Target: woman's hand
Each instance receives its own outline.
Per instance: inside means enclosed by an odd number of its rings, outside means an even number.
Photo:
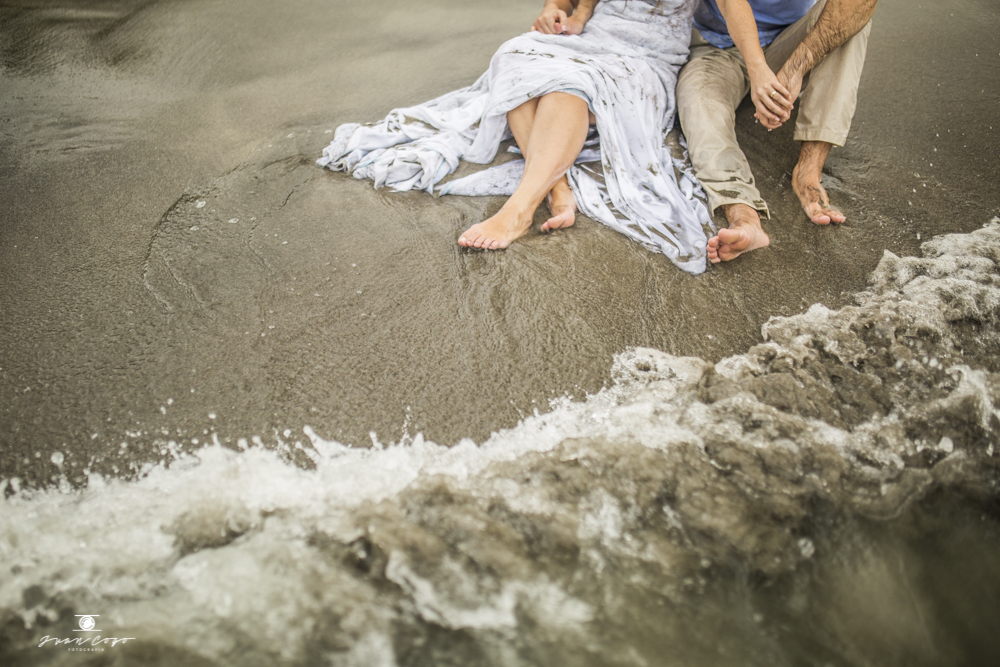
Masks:
[[[534,22],[531,29],[545,34],[563,34],[564,30],[569,18],[565,10],[553,3],[547,3],[540,14]]]
[[[756,109],[755,117],[769,130],[776,129],[789,119],[794,105],[794,99],[788,89],[764,62],[758,66],[748,70],[751,86],[751,97]]]
[[[587,19],[580,19],[580,12],[576,11],[563,22],[563,34],[570,35],[577,35],[581,34],[586,23]]]
[[[549,0],[538,17],[533,24],[531,30],[546,34],[554,34],[577,35],[581,34],[586,23],[592,15],[596,0]]]

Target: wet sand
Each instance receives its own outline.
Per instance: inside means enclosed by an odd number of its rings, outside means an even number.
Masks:
[[[461,231],[502,201],[387,193],[313,165],[333,128],[343,122],[381,119],[390,108],[416,103],[473,82],[499,43],[529,26],[539,3],[388,3],[304,2],[279,10],[269,3],[94,2],[7,4],[0,10],[0,391],[0,475],[41,484],[61,473],[51,457],[59,451],[71,481],[81,481],[84,468],[119,474],[159,458],[166,441],[193,448],[214,434],[225,443],[256,435],[268,442],[310,424],[321,435],[359,446],[419,432],[440,443],[482,439],[561,396],[591,393],[608,383],[612,356],[633,345],[717,360],[761,341],[760,326],[773,315],[794,315],[817,301],[836,309],[861,288],[886,249],[905,256],[934,234],[977,229],[1000,211],[997,73],[1000,69],[1000,14],[984,1],[910,2],[883,0],[877,11],[851,139],[828,163],[828,187],[850,222],[837,228],[815,227],[803,216],[788,183],[797,152],[789,127],[769,134],[754,124],[747,104],[739,112],[738,131],[775,218],[767,227],[773,246],[695,278],[598,223],[583,220],[564,234],[531,234],[504,253],[486,255],[461,249],[454,242]]]

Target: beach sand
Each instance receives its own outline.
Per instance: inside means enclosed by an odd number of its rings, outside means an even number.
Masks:
[[[750,106],[740,107],[737,130],[774,217],[766,226],[773,245],[695,277],[594,221],[581,219],[573,230],[547,235],[534,230],[504,253],[467,252],[454,243],[461,231],[499,206],[502,200],[389,193],[313,164],[340,123],[381,119],[390,109],[420,102],[475,81],[500,43],[531,25],[538,2],[297,2],[106,2],[3,3],[0,19],[0,476],[42,485],[64,472],[71,482],[82,482],[84,469],[124,475],[161,458],[165,441],[193,449],[213,435],[225,444],[259,435],[267,444],[310,425],[318,434],[357,446],[419,433],[447,445],[469,436],[478,442],[561,397],[594,393],[608,382],[613,355],[635,345],[717,360],[758,343],[767,318],[801,312],[816,302],[834,308],[847,304],[886,251],[913,255],[931,235],[978,229],[1000,211],[1000,89],[1000,12],[986,0],[881,1],[876,14],[851,137],[829,160],[826,184],[849,223],[821,228],[806,220],[789,185],[797,150],[789,127],[769,134],[753,122]]]

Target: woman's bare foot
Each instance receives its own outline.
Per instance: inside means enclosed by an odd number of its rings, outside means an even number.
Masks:
[[[543,232],[569,227],[575,223],[576,206],[574,197],[564,176],[554,187],[547,197],[548,206],[552,215],[541,227]]]
[[[759,215],[756,210],[746,204],[733,204],[723,207],[731,227],[719,231],[718,235],[708,240],[707,251],[709,259],[712,263],[732,260],[745,252],[764,247],[769,246],[769,238],[763,230],[761,226]]]
[[[552,216],[542,229],[548,230],[568,226],[575,220],[575,204],[568,208],[573,199],[564,175],[581,151],[587,137],[587,101],[577,96],[561,92],[544,94],[534,103],[527,102],[508,113],[508,123],[525,157],[524,172],[516,189],[497,214],[485,221],[472,226],[459,237],[458,243],[464,247],[494,250],[505,248],[530,228],[534,213],[548,193],[553,192]]]
[[[532,214],[509,211],[506,205],[492,217],[480,223],[473,225],[460,236],[457,243],[465,247],[487,250],[495,250],[504,249],[509,246],[511,242],[524,234],[530,227],[532,220]]]
[[[825,142],[812,141],[814,142],[803,142],[799,160],[793,171],[792,186],[806,214],[817,225],[827,225],[833,223],[842,223],[846,221],[844,214],[831,206],[828,195],[821,183],[822,169],[833,145]]]

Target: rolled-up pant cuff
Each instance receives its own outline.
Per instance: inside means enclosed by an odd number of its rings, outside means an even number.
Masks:
[[[794,134],[794,140],[802,142],[824,142],[829,143],[837,147],[843,147],[847,139],[847,134],[836,131],[820,128],[811,128],[801,129],[797,127]]]
[[[708,197],[710,209],[714,215],[720,207],[733,204],[744,204],[756,210],[766,219],[770,219],[770,215],[768,207],[766,203],[763,199],[751,197],[745,197],[738,195],[734,196],[731,194],[721,194],[715,191],[711,187],[703,185]]]

